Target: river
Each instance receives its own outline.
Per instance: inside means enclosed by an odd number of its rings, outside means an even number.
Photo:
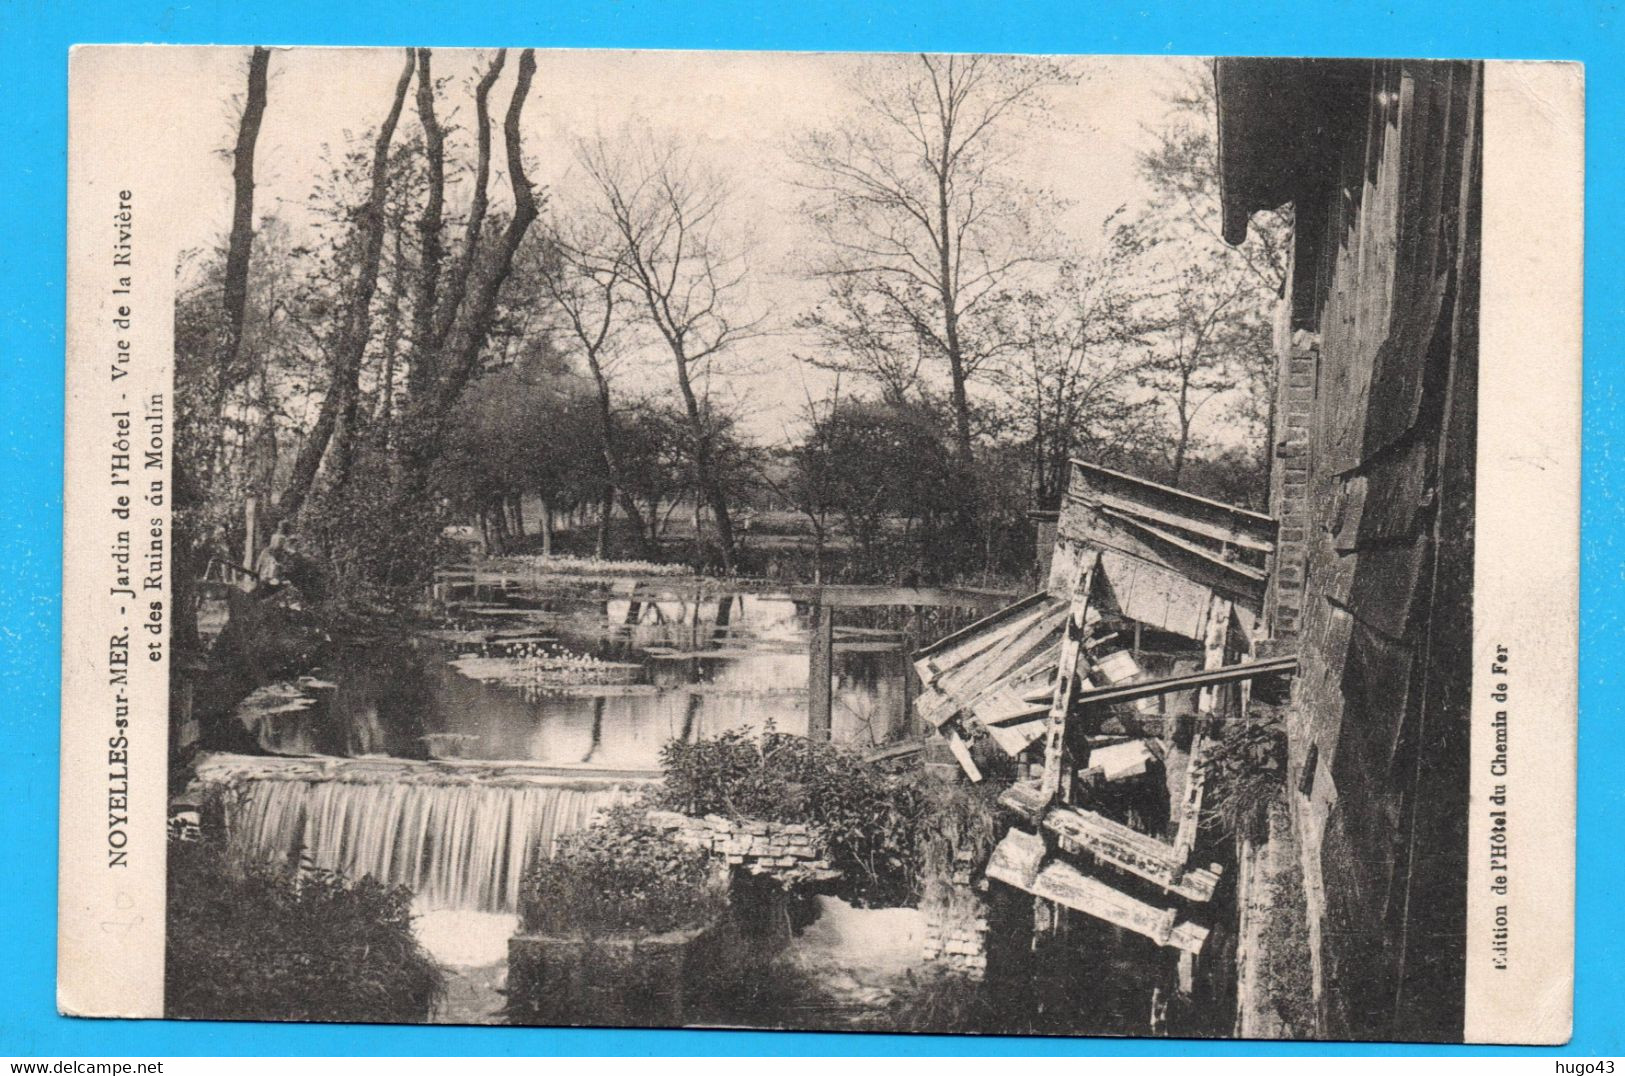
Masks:
[[[227,816],[233,836],[268,855],[295,855],[314,866],[412,887],[420,939],[439,960],[460,969],[458,1019],[475,1019],[494,1004],[492,991],[469,983],[494,983],[513,928],[520,880],[535,855],[551,855],[559,840],[658,776],[662,746],[738,729],[808,730],[809,608],[786,594],[725,592],[713,581],[664,579],[565,581],[537,576],[458,573],[437,583],[435,625],[415,634],[350,646],[332,665],[295,680],[266,685],[242,702],[234,714],[264,754],[211,757],[198,767],[201,780],[236,787]],[[904,660],[895,633],[858,628],[838,632],[833,663],[832,736],[857,748],[905,737]]]

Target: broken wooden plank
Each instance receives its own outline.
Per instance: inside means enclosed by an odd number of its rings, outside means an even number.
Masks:
[[[933,677],[939,669],[950,668],[985,649],[997,641],[999,631],[1034,613],[1035,608],[1053,600],[1047,592],[1041,590],[974,622],[914,653],[916,667],[920,668],[922,680],[928,680],[927,670]]]
[[[1036,896],[1145,936],[1160,945],[1198,954],[1205,944],[1209,933],[1207,928],[1188,921],[1181,922],[1176,909],[1156,907],[1085,874],[1077,868],[1061,860],[1051,860],[1039,870],[1030,886],[1020,886]]]
[[[1007,788],[999,797],[999,804],[1012,811],[1036,825],[1043,818],[1047,805],[1038,782],[1018,781]]]
[[[1094,659],[1094,666],[1101,678],[1111,685],[1117,685],[1136,682],[1143,679],[1144,671],[1132,653],[1126,650],[1122,650]],[[1159,706],[1153,697],[1146,696],[1133,701],[1133,706],[1142,713],[1153,714],[1159,712]]]
[[[1025,890],[1030,890],[1047,854],[1045,842],[1040,835],[1026,832],[1012,827],[992,852],[985,870],[987,876]]]
[[[1209,727],[1217,702],[1218,684],[1208,684],[1200,689],[1198,697],[1199,720],[1190,748],[1189,759],[1182,797],[1176,814],[1177,824],[1174,841],[1175,853],[1181,863],[1187,861],[1195,846],[1200,824],[1201,807],[1205,789],[1206,771],[1205,758]],[[1222,668],[1229,641],[1232,619],[1230,602],[1216,594],[1209,614],[1204,662],[1208,670]]]
[[[1057,836],[1064,850],[1089,856],[1151,882],[1168,891],[1191,901],[1204,902],[1211,900],[1218,882],[1219,874],[1211,869],[1185,870],[1189,855],[1180,855],[1173,845],[1088,810],[1055,806],[1044,815],[1041,825]]]
[[[1089,762],[1091,769],[1099,769],[1103,780],[1110,782],[1125,780],[1145,774],[1151,765],[1158,757],[1149,740],[1139,739],[1100,747],[1090,747]]]
[[[1058,543],[1052,562],[1051,588],[1053,593],[1065,593],[1054,589],[1057,579],[1069,579],[1076,570],[1078,557],[1088,558],[1100,553],[1115,553],[1122,557],[1161,569],[1197,586],[1218,591],[1253,608],[1261,608],[1265,588],[1263,580],[1232,570],[1235,562],[1226,561],[1218,551],[1198,546],[1200,554],[1183,547],[1182,540],[1168,541],[1143,529],[1148,525],[1128,517],[1118,518],[1095,506],[1077,504],[1069,507],[1066,519],[1071,521],[1073,534]]]
[[[997,726],[989,726],[986,730],[990,738],[1007,754],[1013,757],[1019,756],[1044,735],[1047,723],[1043,716],[1020,724]]]
[[[960,701],[961,708],[966,707],[992,684],[1011,672],[1054,648],[1067,614],[1067,604],[1058,601],[1006,635],[987,650],[954,668],[941,672],[932,685]]]
[[[1187,517],[1242,531],[1260,539],[1273,538],[1277,521],[1269,515],[1205,497],[1171,486],[1073,458],[1067,492],[1069,498],[1112,498],[1150,507],[1157,507]]]
[[[877,746],[865,752],[862,757],[864,762],[873,763],[892,760],[909,756],[921,752],[925,747],[928,741],[920,739],[913,739]]]
[[[1148,626],[1199,640],[1210,599],[1211,587],[1168,567],[1112,550],[1101,550],[1101,570],[1110,596],[1120,613],[1136,623],[1136,627]]]
[[[1170,544],[1194,556],[1200,557],[1220,569],[1233,572],[1256,583],[1262,583],[1266,577],[1264,570],[1237,560],[1228,559],[1220,552],[1180,536],[1160,525],[1112,508],[1101,506],[1098,510],[1101,514],[1142,532],[1156,539]]]
[[[1054,693],[1047,721],[1044,768],[1040,789],[1045,801],[1052,801],[1060,794],[1064,764],[1066,724],[1079,679],[1078,666],[1084,634],[1087,630],[1087,618],[1092,587],[1099,558],[1087,563],[1076,584],[1071,598],[1070,609],[1063,632]]]
[[[1276,544],[1272,538],[1262,536],[1263,528],[1248,528],[1205,521],[1176,511],[1160,509],[1127,497],[1095,492],[1091,497],[1104,508],[1142,518],[1152,523],[1187,531],[1194,535],[1225,545],[1233,546],[1253,552],[1267,554],[1274,551]],[[1275,522],[1272,518],[1268,529],[1273,531]]]
[[[1188,996],[1194,993],[1197,957],[1197,953],[1187,950],[1182,950],[1179,956],[1177,968],[1177,984],[1179,992]]]
[[[958,733],[950,730],[945,735],[949,748],[962,769],[972,783],[979,783],[982,779],[982,774],[972,757],[968,747]]]

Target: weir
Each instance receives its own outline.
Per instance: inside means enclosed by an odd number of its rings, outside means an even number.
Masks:
[[[200,784],[229,784],[242,794],[227,798],[227,829],[235,840],[268,857],[295,856],[305,865],[412,888],[417,908],[510,912],[517,908],[520,880],[535,856],[552,856],[561,838],[588,825],[597,812],[630,799],[644,779],[528,772],[493,774],[490,767],[456,767],[410,761],[254,759],[213,757],[198,767]]]

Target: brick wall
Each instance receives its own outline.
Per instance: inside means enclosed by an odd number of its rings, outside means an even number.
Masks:
[[[949,877],[933,880],[926,888],[920,908],[926,922],[923,957],[974,979],[983,978],[987,964],[988,907],[975,885],[976,854],[970,849],[961,849],[955,853]]]
[[[1276,558],[1265,606],[1272,636],[1278,639],[1297,639],[1301,627],[1305,573],[1309,552],[1309,480],[1311,468],[1311,430],[1314,414],[1320,345],[1317,335],[1299,329],[1278,343],[1280,360],[1275,407],[1274,461],[1271,473],[1270,511],[1279,521]]]
[[[791,885],[828,880],[839,877],[839,872],[832,868],[824,839],[814,828],[802,823],[778,823],[749,820],[729,820],[716,815],[693,818],[675,812],[652,811],[647,815],[651,823],[670,832],[683,843],[704,848],[721,858],[732,868],[758,875],[767,875],[784,884]]]

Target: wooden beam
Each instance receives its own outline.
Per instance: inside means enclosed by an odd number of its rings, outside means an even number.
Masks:
[[[808,709],[808,737],[813,740],[828,741],[832,734],[833,633],[834,609],[820,604],[815,610],[813,629],[809,640]]]
[[[1061,566],[1068,555],[1089,557],[1097,553],[1113,553],[1161,567],[1203,588],[1221,591],[1241,603],[1255,609],[1261,606],[1264,589],[1263,581],[1231,569],[1235,566],[1205,549],[1198,555],[1145,529],[1148,525],[1128,517],[1120,518],[1092,505],[1076,504],[1069,509],[1069,528],[1058,542],[1055,563]],[[1057,574],[1065,574],[1065,569],[1058,569]]]
[[[961,643],[976,637],[1006,621],[1012,621],[1051,599],[1046,591],[1039,591],[1024,598],[942,638],[915,653],[916,660],[923,659],[951,650]]]
[[[1219,879],[1218,872],[1208,869],[1185,870],[1189,855],[1182,855],[1175,846],[1088,810],[1056,806],[1050,809],[1043,818],[1042,826],[1057,836],[1064,851],[1083,854],[1153,883],[1171,893],[1195,902],[1211,901]]]
[[[1126,498],[1097,494],[1092,499],[1097,500],[1103,509],[1138,517],[1150,522],[1183,530],[1214,541],[1265,554],[1274,552],[1275,542],[1261,538],[1241,528],[1209,523],[1175,512],[1159,510]]]
[[[1265,534],[1273,530],[1278,521],[1266,514],[1228,504],[1166,485],[1074,458],[1071,462],[1076,483],[1069,482],[1068,496],[1074,499],[1087,495],[1083,491],[1098,493],[1110,491],[1137,501],[1143,499],[1158,499],[1184,514],[1198,515],[1212,519],[1218,519]]]
[[[1074,699],[1075,707],[1129,702],[1148,697],[1243,681],[1271,675],[1294,675],[1298,669],[1298,658],[1295,655],[1227,666],[1218,669],[1090,689],[1079,692]],[[1031,716],[1018,714],[998,720],[1000,724],[1025,719]]]
[[[1014,601],[1019,595],[1010,592],[958,587],[915,588],[875,586],[838,585],[821,587],[795,586],[787,588],[789,595],[796,600],[837,608],[907,606],[957,607],[974,609],[987,608],[998,609]]]
[[[1212,718],[1218,699],[1218,685],[1210,684],[1200,688],[1198,699],[1198,724],[1191,742],[1182,798],[1178,808],[1174,849],[1180,863],[1186,862],[1194,849],[1198,834],[1206,778],[1205,751]],[[1222,669],[1229,640],[1232,617],[1232,604],[1215,593],[1209,612],[1205,644],[1204,666],[1209,670]]]
[[[862,757],[865,763],[874,763],[898,759],[919,753],[926,747],[927,740],[913,739],[874,747],[864,753]]]
[[[986,870],[987,876],[1044,899],[1145,936],[1161,945],[1199,954],[1210,934],[1207,928],[1188,921],[1181,922],[1176,909],[1153,906],[1088,875],[1064,861],[1052,860],[1029,875],[1031,865],[1023,857],[998,855],[996,851]]]
[[[1262,583],[1267,576],[1263,570],[1237,561],[1227,560],[1217,551],[1174,534],[1157,524],[1113,508],[1101,506],[1096,510],[1106,516],[1150,536],[1155,540],[1165,542],[1193,556],[1201,558],[1221,570],[1232,572],[1254,583]]]
[[[1099,556],[1085,566],[1079,576],[1072,595],[1070,613],[1063,628],[1057,675],[1047,725],[1044,769],[1040,785],[1041,796],[1047,802],[1053,802],[1061,792],[1062,777],[1065,771],[1065,728],[1079,679],[1078,666],[1084,634],[1087,630],[1087,616],[1091,591]]]
[[[946,740],[951,752],[962,769],[972,783],[979,783],[982,779],[981,771],[974,761],[966,744],[956,731],[950,730],[945,733]]]

